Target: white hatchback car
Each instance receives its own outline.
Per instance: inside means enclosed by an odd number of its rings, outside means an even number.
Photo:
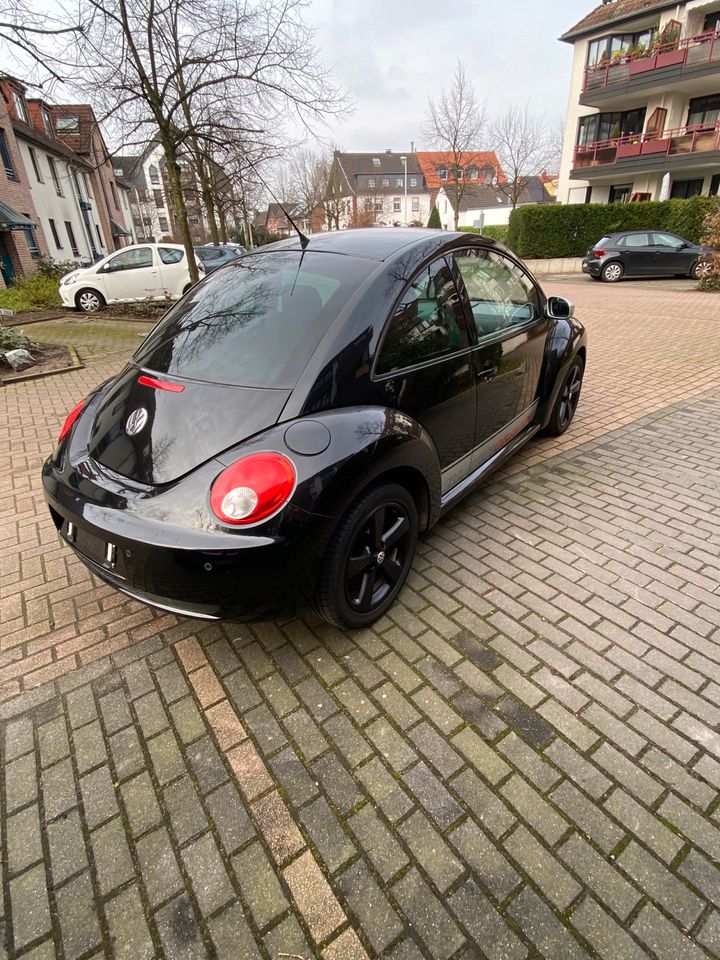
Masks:
[[[141,244],[128,246],[106,257],[89,267],[74,270],[60,280],[59,292],[64,306],[87,312],[94,312],[111,303],[150,300],[177,300],[192,286],[184,247],[178,244],[159,244]],[[203,277],[205,269],[201,261],[196,258],[199,274]]]

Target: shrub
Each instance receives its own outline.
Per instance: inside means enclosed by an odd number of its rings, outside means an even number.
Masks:
[[[508,244],[519,256],[531,259],[581,256],[604,235],[624,230],[658,229],[673,232],[692,242],[699,242],[703,232],[704,219],[713,201],[708,197],[694,197],[687,200],[653,201],[613,204],[526,205],[518,208],[511,214]]]
[[[500,225],[489,225],[482,228],[472,227],[461,227],[458,229],[462,232],[476,233],[498,241],[508,246],[509,225]]]
[[[703,243],[713,248],[716,252],[703,258],[707,263],[707,271],[700,281],[700,289],[708,291],[720,289],[720,199],[714,198],[705,218],[702,239]]]
[[[28,349],[33,346],[33,341],[28,337],[16,329],[0,325],[0,352],[3,352],[21,348]]]
[[[58,281],[67,274],[79,268],[90,265],[87,261],[83,262],[74,260],[56,261],[46,258],[41,258],[37,263],[37,274],[43,277],[51,278]]]
[[[441,223],[439,211],[435,204],[432,209],[428,220],[427,227],[432,228],[440,229],[442,225]]]
[[[18,276],[6,290],[0,290],[0,308],[9,309],[15,312],[34,312],[61,306],[61,301],[58,290],[58,280],[51,276],[37,273],[31,276]]]

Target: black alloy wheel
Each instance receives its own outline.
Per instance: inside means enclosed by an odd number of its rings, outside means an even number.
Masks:
[[[550,420],[545,432],[556,437],[564,434],[569,427],[575,415],[579,402],[584,372],[584,364],[581,357],[576,357],[572,363],[556,401]]]
[[[353,628],[367,627],[379,619],[395,600],[410,570],[417,542],[418,530],[417,510],[413,498],[407,489],[395,483],[375,487],[361,495],[351,506],[340,522],[331,540],[319,579],[318,606],[322,615],[337,626]]]

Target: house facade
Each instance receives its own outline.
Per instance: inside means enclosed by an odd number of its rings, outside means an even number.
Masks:
[[[388,150],[375,153],[350,153],[335,151],[328,181],[328,194],[326,202],[327,228],[332,229],[378,225],[383,226],[426,225],[431,209],[431,192],[426,185],[417,154],[412,152],[401,153]]]
[[[557,196],[560,203],[621,202],[717,194],[720,186],[720,0],[605,0],[560,38],[574,47],[569,102]]]
[[[416,156],[427,187],[430,191],[431,208],[435,203],[439,190],[455,183],[470,186],[490,185],[504,180],[504,175],[496,154],[492,151],[472,151],[456,153],[448,151],[417,151]],[[445,190],[446,195],[452,192],[458,195],[464,190]]]
[[[175,233],[171,213],[172,206],[170,199],[166,173],[164,152],[161,145],[156,141],[151,141],[139,155],[117,155],[112,158],[113,171],[129,186],[128,196],[132,226],[137,242],[145,242],[172,241]]]
[[[455,207],[459,206],[458,226],[482,228],[486,226],[508,225],[513,208],[510,197],[495,185],[489,184],[473,184],[466,186],[458,201],[455,191],[444,186],[440,188],[436,201],[442,228],[446,230],[453,230]],[[555,199],[547,190],[541,177],[529,177],[523,185],[518,196],[516,206],[531,204],[555,203]]]

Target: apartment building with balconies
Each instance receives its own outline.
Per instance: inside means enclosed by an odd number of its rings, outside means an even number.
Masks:
[[[560,203],[621,202],[716,194],[720,191],[720,0],[605,0],[560,38],[575,47],[558,194]]]

